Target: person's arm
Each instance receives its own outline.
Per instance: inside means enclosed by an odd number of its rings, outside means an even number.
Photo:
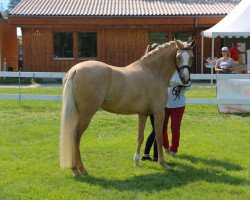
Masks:
[[[219,72],[223,70],[218,68],[220,67],[219,66],[220,60],[219,58],[216,62],[215,67],[215,72]]]
[[[169,86],[171,87],[175,87],[181,85],[183,85],[178,72],[176,70],[175,72],[171,78],[169,82]]]
[[[185,84],[182,86],[181,87],[183,91],[187,91],[191,89],[192,84],[190,80],[187,84]]]
[[[169,82],[169,87],[175,87],[183,84],[182,83],[181,81],[171,80]]]
[[[247,53],[247,51],[239,51],[239,54],[243,54]]]

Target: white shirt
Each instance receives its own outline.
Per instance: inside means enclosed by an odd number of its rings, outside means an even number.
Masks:
[[[177,71],[176,70],[174,74],[172,77],[169,82],[169,87],[167,88],[168,100],[166,107],[169,108],[176,108],[185,106],[186,104],[185,92],[189,90],[190,90],[191,86],[191,82],[187,83],[188,84],[183,84],[181,81],[181,80]],[[179,86],[183,86],[184,87],[179,87]],[[178,94],[177,96],[175,95]],[[178,91],[179,89],[180,91]],[[179,94],[177,93],[179,92]]]

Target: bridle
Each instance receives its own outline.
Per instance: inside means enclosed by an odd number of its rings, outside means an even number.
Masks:
[[[178,86],[177,86],[172,89],[172,93],[175,97],[174,102],[177,98],[179,99],[180,97],[181,87],[189,87],[191,84],[191,80],[190,75],[191,67],[187,65],[184,65],[180,67],[178,67],[177,63],[177,59],[176,61],[175,64],[176,65],[176,69],[183,84],[186,84],[184,80],[184,78],[185,77],[181,76],[182,71],[186,68],[188,71],[189,75],[189,79],[188,79],[187,83],[189,83],[188,85]],[[177,52],[178,54],[178,51],[183,50],[191,50],[189,49],[178,49]]]
[[[187,82],[187,83],[191,81],[190,76],[191,67],[187,65],[184,65],[180,67],[178,67],[177,63],[177,59],[175,63],[176,65],[176,69],[178,72],[180,78],[183,84],[185,84],[184,77],[181,76],[182,71],[186,68],[187,69],[189,74],[189,78]],[[184,48],[182,49],[178,49],[177,52],[178,54],[178,51],[182,50],[187,51],[185,50],[190,50],[192,49]]]

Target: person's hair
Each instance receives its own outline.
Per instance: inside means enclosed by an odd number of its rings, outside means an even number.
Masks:
[[[238,44],[235,42],[232,43],[233,47],[234,46]]]

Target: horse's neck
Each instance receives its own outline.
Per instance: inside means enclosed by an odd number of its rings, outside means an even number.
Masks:
[[[167,83],[169,83],[168,82],[174,73],[176,69],[175,57],[176,53],[177,50],[174,48],[170,49],[165,49],[155,55],[151,55],[152,57],[151,59],[147,59],[143,64],[144,64],[143,66],[151,71],[151,73],[155,73],[159,79]]]

